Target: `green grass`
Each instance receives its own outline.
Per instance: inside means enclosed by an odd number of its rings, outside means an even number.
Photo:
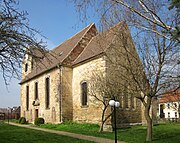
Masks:
[[[1,121],[0,124],[0,143],[91,143],[93,142],[77,139],[65,136],[58,135],[56,134],[48,133],[40,131],[24,128],[10,125],[6,124],[3,124]]]
[[[99,126],[98,125],[90,124],[84,124],[70,123],[67,123],[63,124],[55,124],[57,125],[51,124],[44,124],[39,127],[51,129],[58,130],[66,131],[75,133],[88,135],[102,137],[112,139],[114,139],[114,133],[112,132],[106,132],[100,133],[98,132],[99,128]],[[179,143],[180,141],[180,124],[176,123],[177,124],[160,124],[153,127],[153,143]],[[145,142],[146,134],[146,127],[144,126],[133,126],[133,127],[125,129],[119,129],[118,132],[118,140],[125,141],[129,143],[143,143]]]

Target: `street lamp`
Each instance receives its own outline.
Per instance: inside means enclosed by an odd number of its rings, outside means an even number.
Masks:
[[[119,102],[114,100],[110,100],[109,103],[110,106],[114,108],[114,112],[113,110],[114,114],[114,124],[115,138],[115,143],[117,143],[117,135],[116,122],[116,108],[120,106],[120,103]]]

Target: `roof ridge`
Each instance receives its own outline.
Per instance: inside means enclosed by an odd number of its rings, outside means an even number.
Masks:
[[[91,24],[89,24],[88,26],[84,28],[83,30],[80,31],[83,31],[85,28],[88,28],[85,33],[81,36],[80,40],[75,44],[75,46],[71,49],[70,52],[67,54],[67,56],[62,60],[62,63],[64,62],[65,59],[67,58],[69,55],[74,50],[74,47],[76,47],[80,41],[82,40],[82,38],[84,37],[94,24],[95,25],[95,23],[91,23]],[[89,28],[88,27],[89,27]],[[89,43],[88,43],[89,44]],[[86,46],[87,47],[87,46]],[[77,58],[76,59],[77,59]]]

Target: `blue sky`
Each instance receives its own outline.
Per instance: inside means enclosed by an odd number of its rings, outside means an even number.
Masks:
[[[85,23],[79,22],[78,15],[72,3],[68,2],[68,0],[19,0],[19,6],[18,6],[21,10],[25,10],[29,13],[28,18],[29,18],[31,27],[33,27],[39,30],[46,38],[47,36],[47,44],[49,49],[53,48],[72,36],[86,26],[91,23],[97,21],[97,17],[93,17],[89,19]],[[1,73],[0,75],[0,87],[1,91],[0,96],[0,107],[6,107],[19,106],[20,104],[20,88],[19,84],[20,80],[14,79],[12,79],[9,86],[8,87],[8,91],[5,85]]]

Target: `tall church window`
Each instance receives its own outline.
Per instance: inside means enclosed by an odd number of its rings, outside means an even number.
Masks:
[[[38,99],[38,82],[35,82],[35,100]]]
[[[135,108],[135,98],[132,94],[130,98],[131,108],[135,109],[133,108]]]
[[[128,93],[128,89],[126,85],[124,87],[124,108],[129,108],[128,103],[128,95],[129,97]]]
[[[125,103],[124,107],[126,108],[129,108],[128,103],[128,94],[125,94],[124,99],[124,105]]]
[[[82,84],[81,82],[81,102],[82,106],[88,105],[87,104],[87,82],[83,82]]]
[[[123,95],[120,95],[119,100],[120,104],[120,108],[123,108]]]
[[[34,66],[33,60],[32,59],[31,66],[31,70],[33,70]]]
[[[50,104],[50,80],[48,76],[45,80],[45,105],[46,109],[49,108]]]
[[[26,86],[26,109],[28,112],[29,108],[29,86]]]

